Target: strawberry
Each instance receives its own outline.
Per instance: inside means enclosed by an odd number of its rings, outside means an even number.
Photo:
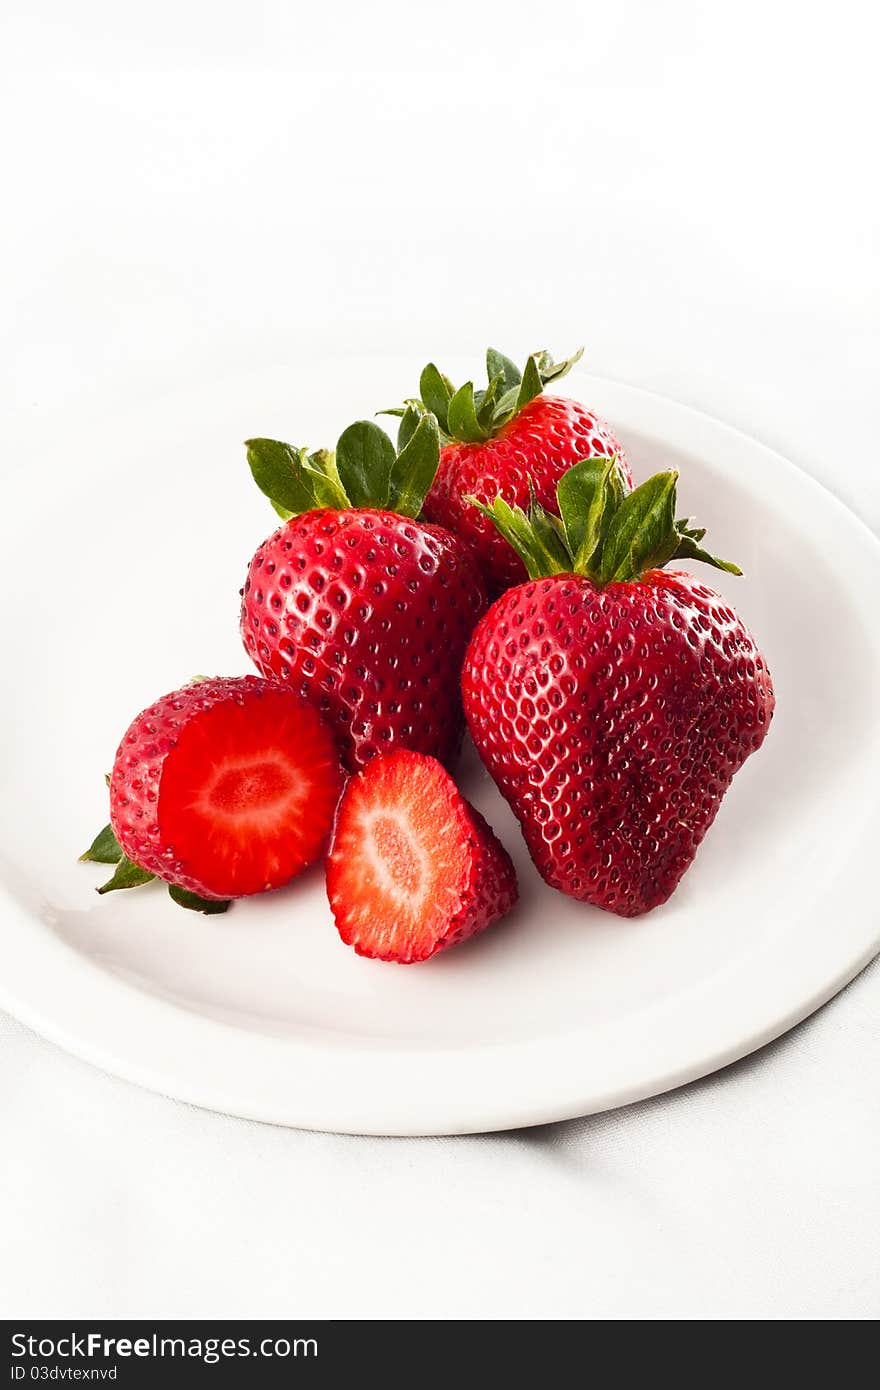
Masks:
[[[436,476],[425,501],[425,517],[461,535],[471,546],[479,562],[490,594],[495,594],[525,578],[520,559],[471,499],[490,504],[498,494],[511,504],[526,508],[533,492],[539,503],[548,508],[554,504],[556,484],[568,467],[586,456],[616,456],[620,479],[630,487],[631,474],[626,455],[607,424],[580,403],[566,398],[542,395],[544,386],[562,377],[583,353],[556,365],[546,352],[531,355],[522,375],[512,361],[491,348],[487,353],[488,388],[476,393],[470,381],[456,391],[432,363],[421,374],[419,404],[435,413],[445,440]]]
[[[705,531],[675,520],[676,472],[660,473],[626,496],[607,457],[581,461],[558,483],[558,518],[533,505],[529,515],[498,500],[485,511],[518,552],[530,577],[497,599],[474,632],[463,670],[464,704],[470,732],[485,765],[519,818],[530,853],[545,881],[562,892],[625,917],[645,912],[668,899],[689,866],[738,768],[764,741],[775,704],[770,674],[756,642],[727,601],[691,575],[661,568],[677,558],[700,560],[737,574],[741,571],[700,548]]]
[[[340,937],[360,955],[406,964],[421,961],[478,933],[511,910],[518,898],[515,872],[509,856],[481,815],[459,794],[451,778],[436,759],[410,751],[402,750],[377,758],[349,782],[338,809],[327,866],[327,892]]]
[[[173,897],[184,906],[206,911],[222,911],[226,900],[280,887],[322,854],[344,779],[333,737],[318,713],[288,688],[253,677],[201,680],[160,698],[133,721],[119,746],[110,780],[111,822],[82,858],[118,864],[113,877],[99,892],[135,886],[157,876],[170,884]]]
[[[361,421],[343,432],[335,454],[308,454],[276,441],[250,440],[247,454],[256,481],[287,520],[254,554],[242,593],[241,630],[245,647],[261,673],[287,683],[325,713],[335,730],[347,766],[355,771],[377,753],[409,747],[451,762],[460,745],[463,729],[459,681],[462,660],[473,626],[485,608],[485,591],[476,565],[463,541],[444,529],[416,520],[439,458],[439,433],[433,417],[410,408],[402,421],[399,454],[381,428]]]

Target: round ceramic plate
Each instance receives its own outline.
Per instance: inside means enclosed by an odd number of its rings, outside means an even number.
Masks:
[[[714,551],[738,559],[747,577],[710,576],[750,624],[769,660],[779,704],[766,746],[741,770],[691,870],[669,904],[645,917],[624,922],[547,889],[531,866],[514,819],[468,749],[461,783],[515,856],[522,900],[514,915],[472,943],[410,969],[362,960],[338,941],[318,868],[282,892],[236,905],[226,916],[206,918],[177,909],[158,885],[100,900],[93,891],[105,871],[75,861],[107,816],[103,778],[128,719],[153,698],[196,674],[247,671],[237,632],[238,590],[251,552],[273,525],[273,514],[249,481],[240,441],[253,432],[291,437],[299,420],[310,444],[332,441],[341,424],[412,385],[372,364],[350,363],[322,384],[320,373],[267,372],[155,403],[114,420],[70,416],[62,429],[45,423],[16,442],[17,464],[6,490],[4,633],[8,663],[3,692],[0,1002],[38,1031],[99,1066],[161,1092],[205,1107],[293,1126],[381,1134],[442,1134],[536,1124],[621,1105],[696,1078],[759,1047],[818,1007],[855,975],[880,946],[873,871],[880,778],[880,653],[876,617],[880,545],[860,523],[818,485],[758,443],[688,409],[631,388],[573,373],[564,386],[610,419],[628,449],[638,478],[668,465],[681,467],[680,511],[707,522]]]

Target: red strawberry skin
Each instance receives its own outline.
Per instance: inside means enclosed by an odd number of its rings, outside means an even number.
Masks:
[[[340,937],[363,956],[404,964],[427,960],[438,952],[474,936],[510,911],[517,901],[517,883],[512,861],[484,819],[459,793],[449,775],[435,759],[403,750],[373,760],[365,770],[350,780],[338,809],[327,867],[327,891]]]
[[[460,690],[460,666],[473,628],[486,606],[485,590],[477,567],[465,544],[446,530],[379,509],[316,510],[291,519],[263,543],[253,557],[242,594],[241,631],[245,648],[262,674],[286,683],[325,714],[335,730],[347,766],[354,771],[377,754],[407,747],[451,763],[459,750],[463,729]]]
[[[228,899],[280,886],[320,855],[326,845],[344,778],[333,736],[315,710],[286,688],[251,676],[200,681],[160,698],[133,721],[119,746],[110,781],[111,825],[124,853],[143,869],[204,898]]]
[[[499,494],[509,503],[528,509],[531,483],[540,504],[556,511],[556,487],[562,474],[574,463],[586,457],[618,455],[621,476],[629,488],[633,481],[626,454],[608,426],[578,401],[542,394],[531,401],[490,439],[477,443],[450,443],[441,450],[439,469],[424,504],[424,516],[465,538],[477,558],[491,595],[525,579],[523,563],[491,523],[466,497],[473,495],[488,506]]]
[[[688,868],[738,768],[763,743],[775,706],[770,674],[752,636],[725,600],[688,574],[653,570],[637,582],[613,583],[600,590],[588,579],[567,574],[531,581],[509,590],[493,605],[474,632],[463,670],[463,697],[469,729],[483,761],[519,819],[532,858],[546,882],[566,894],[622,916],[641,914],[667,900]]]

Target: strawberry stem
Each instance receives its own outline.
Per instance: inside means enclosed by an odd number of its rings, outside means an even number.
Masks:
[[[492,347],[486,352],[487,387],[476,390],[472,381],[456,389],[432,362],[421,373],[418,401],[382,413],[403,414],[406,407],[415,404],[435,415],[444,442],[480,443],[493,436],[531,401],[541,394],[545,386],[565,375],[584,353],[582,347],[571,357],[557,364],[546,350],[530,354],[522,373],[511,359]]]
[[[527,513],[498,496],[488,507],[474,497],[466,498],[488,517],[521,558],[531,579],[562,573],[582,574],[599,587],[616,582],[631,582],[675,559],[694,559],[739,576],[743,572],[734,564],[718,558],[700,546],[706,529],[690,527],[690,519],[675,520],[676,487],[679,475],[676,470],[661,471],[627,494],[621,484],[615,456],[581,459],[564,474],[557,487],[558,516],[544,508],[533,497]]]
[[[356,421],[340,435],[335,451],[321,450],[312,453],[277,440],[255,438],[246,442],[247,457],[253,478],[283,520],[315,509],[381,508],[412,517],[418,516],[439,464],[440,433],[436,416],[414,401],[403,409],[397,449],[384,431],[371,421]]]

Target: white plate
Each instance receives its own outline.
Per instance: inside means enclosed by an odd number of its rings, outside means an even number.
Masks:
[[[4,734],[0,1002],[58,1043],[107,1070],[200,1106],[300,1127],[387,1134],[468,1132],[544,1122],[620,1105],[686,1082],[742,1056],[790,1027],[844,986],[880,947],[874,863],[880,776],[880,669],[876,614],[880,546],[852,515],[794,467],[747,437],[669,401],[577,372],[564,385],[613,421],[642,477],[661,466],[682,466],[681,509],[708,522],[714,549],[744,565],[744,581],[713,572],[711,581],[732,598],[764,647],[777,688],[777,714],[765,747],[741,771],[696,862],[670,903],[645,918],[622,922],[546,889],[529,863],[513,818],[470,753],[462,782],[517,858],[523,900],[515,915],[479,940],[422,966],[400,968],[361,960],[341,945],[330,922],[319,870],[282,892],[207,919],[178,910],[158,887],[97,899],[103,869],[74,862],[107,814],[102,778],[127,720],[152,698],[197,673],[248,670],[237,636],[237,593],[249,556],[274,519],[248,478],[239,441],[253,432],[289,434],[300,419],[315,444],[334,437],[339,425],[410,383],[352,362],[329,380],[267,372],[146,407],[116,421],[71,420],[64,441],[50,432],[18,442],[18,466],[6,488],[4,640],[15,661],[0,702]],[[338,415],[348,377],[352,410]]]

